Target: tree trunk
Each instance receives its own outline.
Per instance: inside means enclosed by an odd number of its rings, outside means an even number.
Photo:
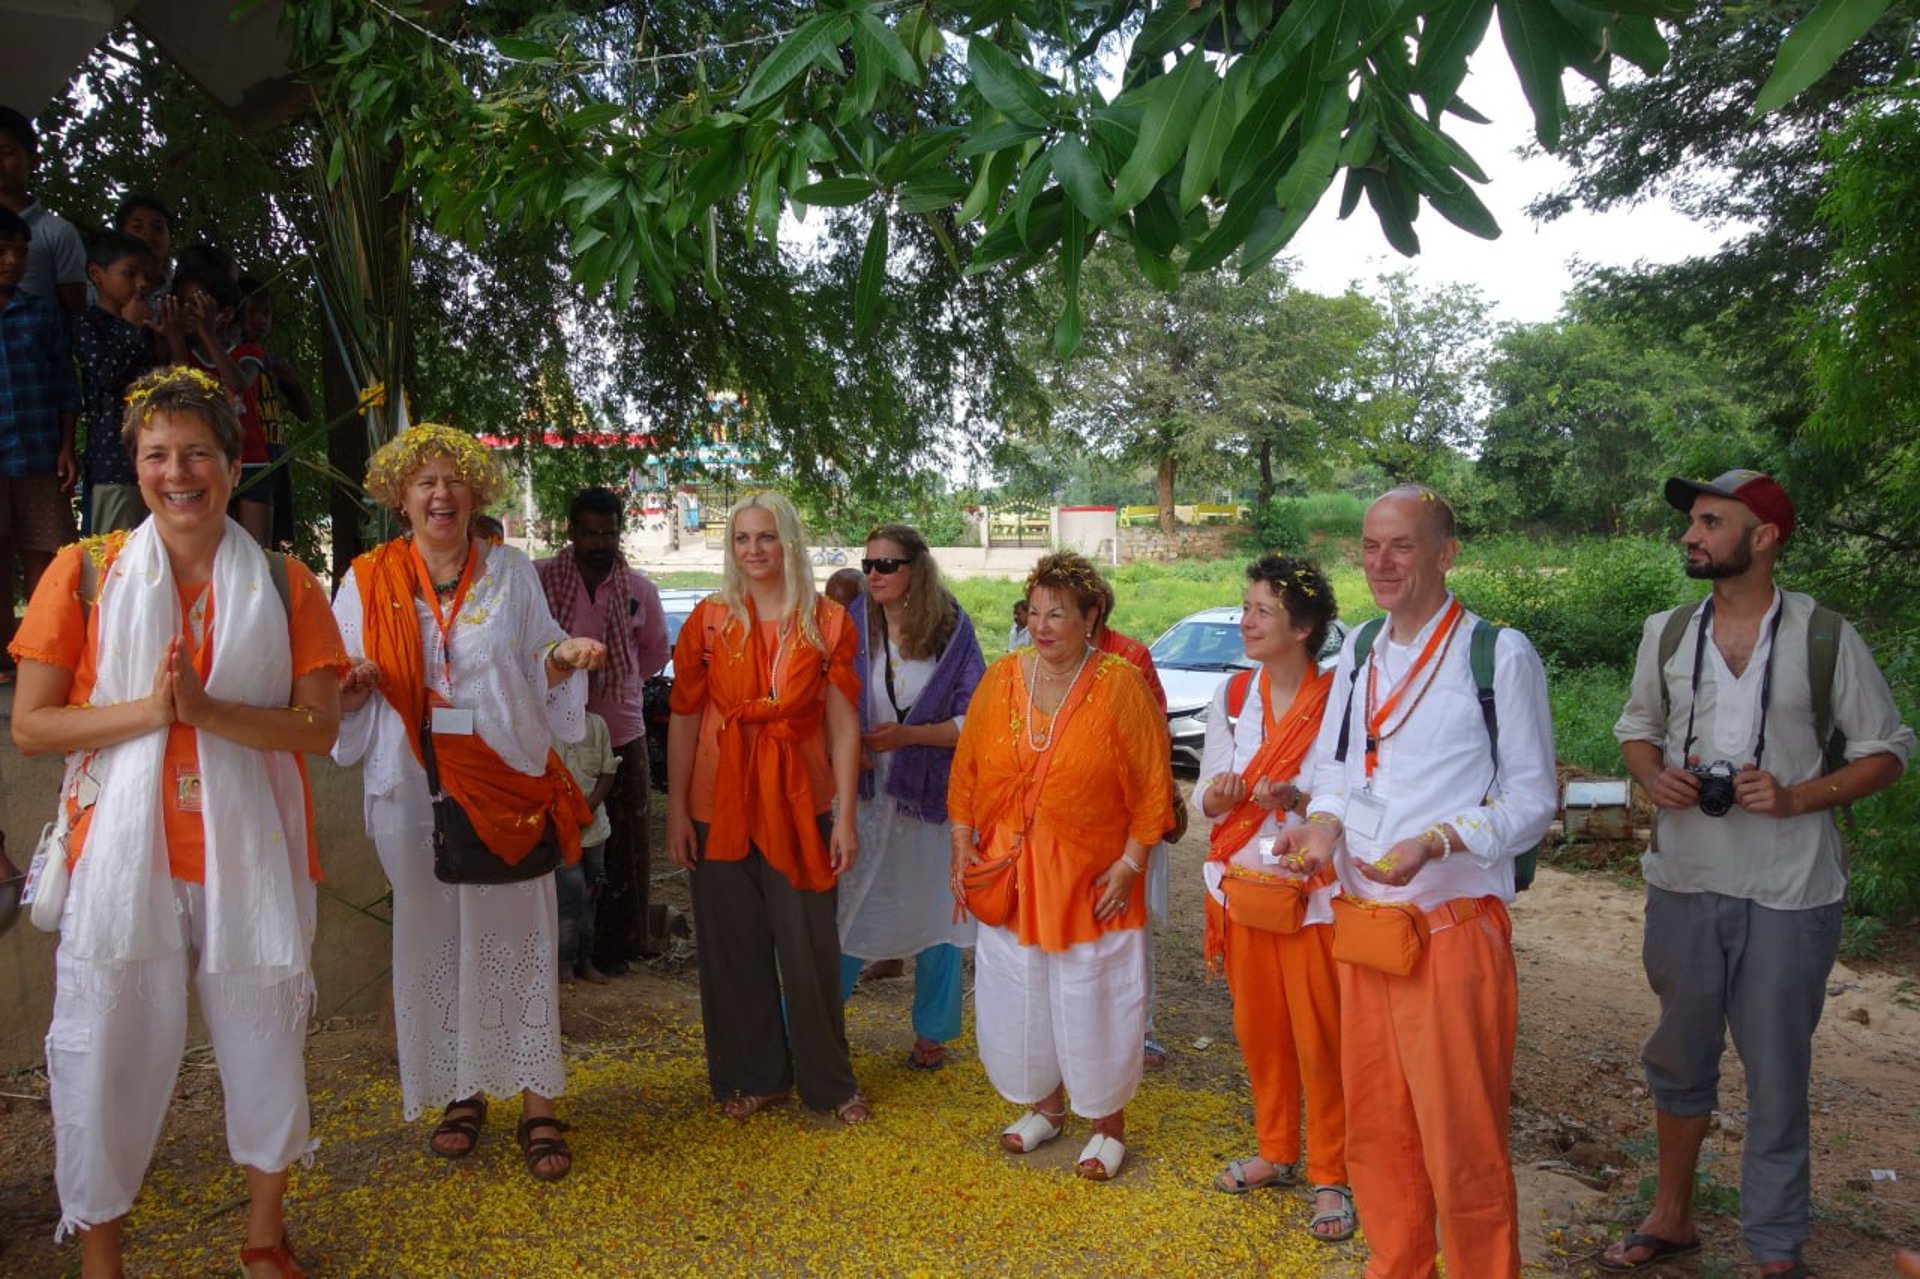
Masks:
[[[1159,511],[1159,524],[1162,532],[1171,537],[1175,531],[1174,494],[1174,484],[1178,459],[1170,452],[1163,455],[1159,462],[1157,474],[1157,492]]]
[[[1258,511],[1264,513],[1274,498],[1275,484],[1272,462],[1272,444],[1270,440],[1262,439],[1258,446],[1259,483],[1257,497]]]
[[[364,476],[368,459],[368,447],[364,416],[355,412],[360,394],[343,360],[338,343],[333,340],[323,315],[320,321],[324,412],[327,420],[338,424],[330,431],[327,446],[328,462],[339,474],[352,477]],[[329,483],[329,522],[332,576],[336,584],[343,580],[354,557],[361,553],[363,511],[355,485],[335,479]]]

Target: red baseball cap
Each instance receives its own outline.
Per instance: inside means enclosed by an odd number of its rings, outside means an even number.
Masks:
[[[1774,524],[1778,528],[1782,542],[1790,538],[1795,528],[1795,511],[1791,500],[1782,486],[1768,474],[1750,469],[1732,469],[1704,483],[1675,477],[1666,482],[1664,493],[1669,504],[1684,513],[1690,513],[1696,497],[1705,494],[1736,500],[1747,506],[1761,522]]]

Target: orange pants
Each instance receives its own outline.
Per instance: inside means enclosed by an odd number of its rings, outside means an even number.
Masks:
[[[1260,1157],[1280,1166],[1293,1164],[1300,1156],[1303,1081],[1307,1111],[1306,1136],[1308,1180],[1314,1184],[1347,1184],[1346,1121],[1341,1081],[1338,977],[1331,953],[1332,927],[1315,925],[1288,936],[1246,927],[1228,920],[1225,967],[1234,1006],[1234,1024],[1252,1088]]]
[[[1413,973],[1401,979],[1342,962],[1339,967],[1343,1073],[1346,1095],[1357,1099],[1347,1149],[1357,1208],[1370,1248],[1367,1279],[1434,1279],[1436,1220],[1449,1275],[1466,1279],[1516,1279],[1520,1271],[1517,1194],[1507,1145],[1518,993],[1506,910],[1494,899],[1482,899],[1486,912],[1461,924],[1435,929]]]

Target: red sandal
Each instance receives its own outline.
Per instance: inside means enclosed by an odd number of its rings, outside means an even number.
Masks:
[[[276,1267],[279,1279],[308,1279],[306,1272],[299,1269],[284,1237],[281,1242],[271,1246],[242,1249],[240,1255],[243,1279],[251,1279],[252,1273],[250,1267],[258,1263],[268,1263]]]

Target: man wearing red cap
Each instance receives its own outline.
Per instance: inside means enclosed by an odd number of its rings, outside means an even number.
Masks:
[[[1729,1030],[1746,1068],[1748,1121],[1742,1156],[1740,1193],[1743,1236],[1763,1274],[1811,1277],[1800,1254],[1807,1237],[1810,1177],[1808,1084],[1814,1034],[1840,935],[1847,870],[1832,810],[1882,790],[1900,776],[1916,739],[1900,718],[1886,682],[1854,627],[1806,596],[1775,587],[1774,566],[1796,523],[1785,489],[1763,472],[1735,469],[1707,482],[1668,480],[1666,500],[1689,517],[1682,539],[1688,577],[1712,582],[1709,598],[1647,619],[1627,705],[1615,727],[1628,767],[1656,806],[1652,843],[1641,864],[1648,891],[1643,958],[1661,1015],[1641,1054],[1656,1109],[1659,1162],[1655,1202],[1638,1229],[1594,1258],[1602,1271],[1632,1271],[1699,1250],[1691,1200],[1699,1151],[1716,1107],[1719,1063]]]

